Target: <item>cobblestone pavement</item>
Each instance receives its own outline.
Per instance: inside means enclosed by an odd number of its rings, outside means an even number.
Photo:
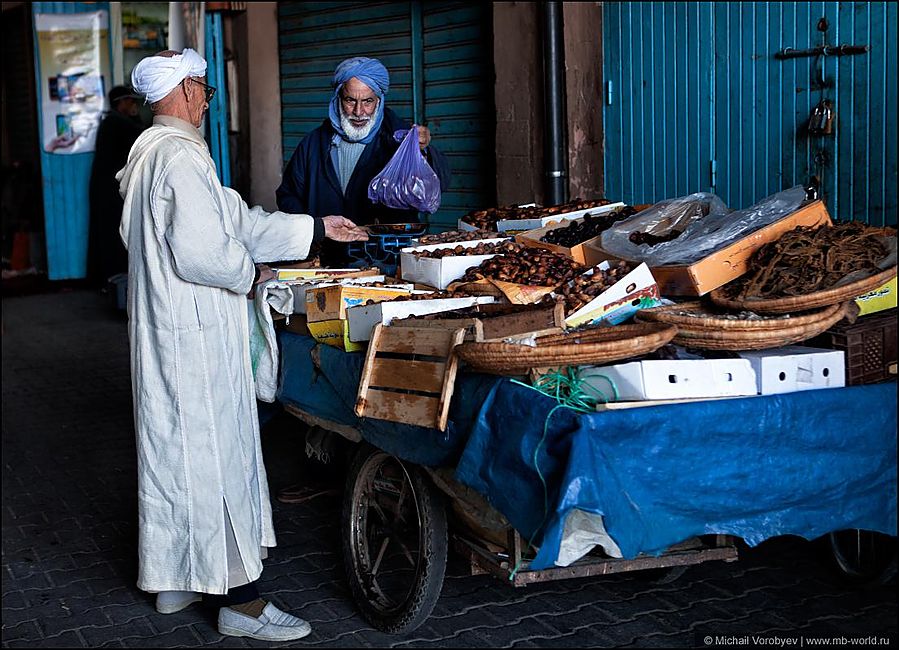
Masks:
[[[105,297],[86,290],[3,299],[2,374],[2,565],[2,647],[261,647],[266,644],[218,635],[213,614],[197,606],[166,617],[155,612],[152,597],[136,589],[136,483],[126,324],[108,308]],[[878,637],[896,643],[897,597],[892,587],[853,591],[837,585],[821,562],[820,545],[795,538],[778,538],[742,552],[739,562],[696,565],[675,581],[663,585],[638,572],[514,589],[491,577],[466,575],[464,562],[452,558],[442,594],[429,621],[406,637],[384,635],[368,627],[349,599],[339,556],[338,496],[324,496],[302,505],[273,504],[279,544],[267,559],[260,590],[281,606],[312,621],[313,633],[295,646],[371,647],[702,647],[705,635],[742,639],[754,635],[786,635],[845,639]],[[320,486],[340,486],[339,472],[305,460],[300,425],[283,413],[264,428],[263,443],[273,492],[299,480]]]

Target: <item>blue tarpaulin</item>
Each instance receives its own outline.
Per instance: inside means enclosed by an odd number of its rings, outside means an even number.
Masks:
[[[356,417],[352,412],[364,357],[317,344],[311,338],[280,332],[282,364],[279,399],[312,414],[358,428],[368,442],[407,461],[430,466],[456,466],[456,478],[480,492],[527,539],[543,528],[535,539],[541,549],[531,569],[551,567],[558,556],[565,519],[574,508],[602,515],[606,529],[628,559],[641,553],[658,554],[670,546],[698,534],[733,534],[753,545],[774,536],[792,534],[811,539],[834,530],[856,527],[896,535],[897,488],[896,453],[896,383],[607,411],[586,415],[556,406],[556,401],[505,379],[463,373],[458,377],[447,432]],[[317,368],[310,352],[317,347],[320,358]]]

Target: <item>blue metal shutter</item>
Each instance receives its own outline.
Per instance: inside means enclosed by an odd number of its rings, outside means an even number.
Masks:
[[[490,3],[450,2],[424,2],[423,7],[424,63],[424,118],[433,134],[435,143],[449,157],[453,175],[450,190],[443,193],[440,211],[431,216],[430,223],[440,229],[455,227],[459,217],[471,210],[495,205],[495,115],[493,95],[495,79],[493,68],[492,7]]]
[[[327,107],[332,95],[330,83],[335,67],[345,58],[363,54],[380,59],[388,69],[392,80],[387,103],[401,117],[411,122],[422,116],[433,132],[435,145],[450,156],[454,176],[450,191],[443,194],[441,209],[429,219],[435,227],[454,225],[459,216],[476,207],[491,205],[495,199],[493,164],[493,88],[491,6],[467,2],[386,2],[361,4],[350,2],[302,2],[279,5],[279,33],[282,106],[282,133],[284,164],[289,160],[301,139],[327,117]]]
[[[94,153],[63,155],[47,153],[40,143],[40,156],[45,222],[45,236],[47,255],[48,279],[53,280],[85,278],[87,270],[89,216],[89,182]],[[31,6],[33,14],[62,14],[109,11],[109,2],[34,2]],[[36,77],[39,142],[43,143],[43,121],[41,117],[41,99],[46,92],[47,85],[41,75],[37,33],[34,38],[35,73]],[[106,88],[111,87],[111,79],[106,79]]]
[[[834,218],[863,220],[874,224],[897,223],[897,141],[893,132],[897,90],[897,5],[884,2],[841,2],[723,3],[604,3],[604,73],[613,90],[612,104],[605,107],[606,196],[640,204],[690,192],[714,190],[732,207],[744,207],[776,191],[807,180],[819,171],[815,158],[822,149],[826,159],[821,176],[828,208]],[[870,44],[868,54],[823,58],[824,74],[835,85],[823,93],[812,89],[816,61],[812,57],[779,61],[772,55],[787,46],[800,50],[822,44],[816,25],[821,16],[829,19],[828,44]],[[833,100],[836,108],[835,137],[810,137],[803,132],[811,110],[822,97]]]

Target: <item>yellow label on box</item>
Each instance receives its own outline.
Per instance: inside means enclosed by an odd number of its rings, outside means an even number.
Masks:
[[[893,277],[891,280],[874,290],[858,296],[855,300],[860,309],[859,316],[897,307],[897,278]]]
[[[348,320],[335,319],[315,322],[308,322],[307,326],[312,337],[320,343],[330,345],[349,352],[355,352],[366,348],[366,343],[356,343],[349,340]]]
[[[407,289],[366,287],[362,285],[338,285],[334,286],[312,288],[306,291],[306,309],[307,319],[311,321],[346,319],[346,309],[353,306],[364,305],[369,299],[377,302],[388,300],[412,293]]]

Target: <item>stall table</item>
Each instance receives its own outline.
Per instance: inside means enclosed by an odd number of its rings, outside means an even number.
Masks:
[[[896,536],[896,383],[614,410],[584,414],[559,406],[555,400],[505,378],[463,372],[458,375],[446,431],[355,417],[353,409],[364,357],[316,343],[312,338],[281,330],[278,334],[281,358],[278,399],[292,415],[365,445],[350,470],[344,504],[344,552],[354,596],[370,623],[388,632],[409,631],[426,619],[440,590],[445,553],[446,520],[434,503],[434,485],[451,496],[456,514],[480,534],[453,534],[454,545],[471,560],[473,572],[492,572],[518,586],[537,581],[647,568],[676,567],[711,559],[736,560],[734,536],[753,546],[777,535],[797,535],[810,540],[838,530],[856,529]],[[404,579],[402,567],[381,573],[390,541],[370,546],[365,540],[380,533],[398,541],[412,519],[417,521],[418,556],[396,541],[396,556],[409,558],[413,570]],[[400,582],[400,596],[389,596],[384,581]],[[539,550],[532,558],[526,540]]]

